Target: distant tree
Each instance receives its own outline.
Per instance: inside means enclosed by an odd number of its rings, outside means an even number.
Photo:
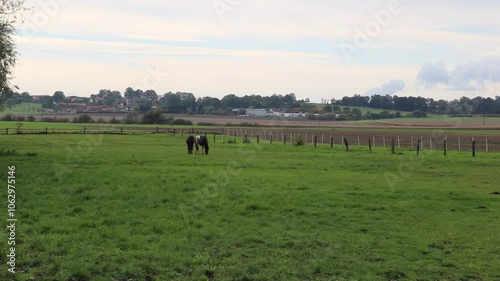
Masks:
[[[61,91],[56,91],[53,95],[52,97],[54,102],[56,103],[60,103],[60,102],[64,101],[65,97],[64,93]]]
[[[157,93],[153,90],[146,90],[143,94],[143,98],[144,98],[152,102],[154,102],[158,101],[158,97]]]
[[[223,97],[221,101],[221,106],[227,108],[237,108],[242,107],[241,105],[240,98],[233,94],[231,94]]]
[[[5,106],[8,108],[12,108],[16,103],[14,99],[11,98],[5,101]]]
[[[330,104],[328,104],[323,107],[324,112],[331,113],[333,110],[333,106]]]
[[[22,92],[20,96],[21,102],[32,102],[33,100],[32,96],[27,92]]]
[[[353,108],[351,112],[351,113],[354,117],[354,118],[358,120],[362,118],[362,114],[363,115],[361,110],[357,108]]]
[[[65,108],[61,105],[59,104],[55,104],[57,105],[54,105],[53,110],[57,113],[59,113],[63,111],[64,109]]]
[[[136,112],[138,112],[142,113],[147,112],[151,110],[153,106],[153,103],[150,101],[144,98],[140,98],[139,100],[136,100],[136,103],[134,108]]]
[[[147,124],[165,124],[167,119],[162,115],[162,111],[158,109],[154,109],[144,114],[143,115],[142,119],[142,123]]]
[[[182,108],[180,96],[174,93],[170,92],[169,92],[165,94],[160,98],[160,103],[166,113],[177,113],[177,114],[182,112]]]
[[[423,112],[419,110],[416,110],[412,112],[411,116],[417,118],[423,118],[427,117],[427,113]]]
[[[48,108],[52,109],[54,107],[54,103],[53,98],[52,96],[47,96],[42,99],[42,107],[44,108]]]

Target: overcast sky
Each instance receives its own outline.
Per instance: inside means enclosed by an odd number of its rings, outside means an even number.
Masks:
[[[103,89],[124,91],[128,87],[154,90],[160,95],[169,91],[193,92],[197,97],[256,94],[263,95],[295,93],[299,99],[308,98],[315,101],[359,94],[387,94],[403,96],[419,96],[448,99],[463,96],[500,96],[500,1],[494,0],[397,1],[389,0],[342,1],[338,0],[121,0],[33,0],[27,2],[34,10],[26,15],[26,22],[18,24],[17,38],[19,59],[13,83],[33,95],[51,94],[60,89],[67,95],[89,96]]]

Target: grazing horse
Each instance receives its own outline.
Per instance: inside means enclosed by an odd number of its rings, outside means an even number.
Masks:
[[[208,154],[209,150],[209,146],[207,137],[205,136],[203,136],[197,135],[195,138],[196,154],[200,154],[198,150],[200,145],[202,149],[202,153],[209,155]]]
[[[195,137],[191,135],[187,137],[186,142],[187,146],[188,154],[192,154],[193,152],[193,147],[195,143]]]

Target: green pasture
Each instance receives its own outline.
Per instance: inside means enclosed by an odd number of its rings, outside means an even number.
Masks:
[[[370,155],[365,147],[355,147],[349,152],[338,146],[323,145],[318,147],[262,143],[243,144],[240,138],[236,143],[211,143],[209,155],[187,155],[184,138],[162,134],[121,135],[0,135],[0,181],[3,187],[2,222],[6,224],[7,166],[16,166],[16,274],[7,272],[8,232],[3,230],[0,280],[240,280],[500,280],[498,257],[500,253],[500,201],[498,178],[500,154],[479,154],[473,159],[469,153],[450,152],[446,158],[439,152],[426,150],[417,158],[414,151],[400,150],[393,156],[388,149],[376,148]],[[14,149],[15,155],[7,156]]]
[[[0,114],[17,114],[28,115],[26,114],[33,115],[40,115],[42,112],[42,105],[38,103],[20,103],[22,104],[17,104],[13,106],[10,108],[4,106],[0,112]]]
[[[152,131],[158,127],[163,130],[168,129],[173,129],[184,130],[192,128],[201,132],[205,129],[210,130],[221,129],[229,129],[232,131],[237,129],[244,132],[259,131],[273,131],[286,129],[291,130],[295,129],[302,131],[306,130],[317,131],[324,131],[325,133],[335,133],[336,130],[349,131],[359,131],[364,130],[374,132],[385,132],[393,134],[398,132],[405,133],[435,133],[437,132],[447,134],[468,134],[479,137],[481,136],[496,135],[500,134],[500,130],[476,129],[430,128],[373,128],[341,127],[337,128],[333,127],[267,127],[247,127],[207,126],[196,126],[198,125],[186,126],[182,125],[130,124],[88,123],[89,124],[66,122],[68,123],[52,122],[29,122],[25,121],[21,122],[15,121],[0,121],[0,131],[1,135],[5,132],[5,128],[9,128],[9,133],[15,133],[17,128],[18,124],[22,124],[21,130],[43,130],[47,129],[49,133],[53,132],[57,134],[60,130],[79,131],[85,127],[90,130],[101,131],[110,129],[119,131],[122,127],[124,131],[144,128],[148,128]]]

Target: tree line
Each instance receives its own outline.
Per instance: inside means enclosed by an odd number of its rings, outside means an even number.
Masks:
[[[25,102],[38,103],[42,104],[44,108],[60,110],[66,105],[73,103],[83,103],[87,105],[116,107],[125,108],[126,110],[141,113],[147,112],[154,108],[160,108],[164,113],[171,114],[202,114],[225,115],[232,114],[233,109],[262,108],[270,108],[294,111],[308,111],[315,106],[309,102],[309,99],[297,100],[296,96],[292,93],[284,95],[280,95],[274,94],[269,96],[253,95],[248,95],[241,97],[231,94],[225,96],[221,99],[214,97],[196,97],[194,94],[186,92],[168,92],[161,95],[157,94],[155,90],[148,90],[134,89],[130,87],[122,93],[116,90],[102,89],[97,94],[93,94],[88,98],[82,98],[68,97],[61,91],[56,91],[54,94],[36,98],[25,92],[20,93],[9,89],[5,91],[2,97],[2,101],[7,108]]]
[[[341,99],[332,101],[335,104],[341,106],[350,106],[367,107],[390,110],[412,112],[417,111],[429,113],[455,115],[461,115],[500,114],[500,96],[496,96],[495,98],[478,96],[473,98],[463,97],[449,101],[441,99],[437,100],[432,98],[416,97],[404,97],[385,95],[379,95],[367,96],[355,95],[350,97],[346,96]]]
[[[254,108],[277,109],[287,112],[300,112],[324,115],[321,119],[337,119],[346,120],[398,118],[406,116],[417,117],[425,117],[426,113],[456,115],[462,116],[488,114],[486,115],[500,114],[500,96],[493,98],[488,97],[462,98],[449,101],[441,99],[437,100],[431,98],[417,97],[404,97],[385,95],[361,96],[363,95],[346,96],[338,100],[332,99],[329,104],[313,104],[307,99],[298,100],[294,93],[283,95],[274,94],[269,96],[253,95],[247,95],[240,97],[233,94],[226,95],[221,99],[214,97],[196,97],[193,93],[183,92],[169,92],[159,95],[153,90],[134,89],[130,87],[122,93],[116,90],[103,89],[87,98],[78,97],[76,102],[88,105],[101,106],[120,107],[132,112],[144,113],[156,108],[167,114],[195,114],[228,115],[233,114],[233,109],[240,109],[239,114],[245,114],[245,109]],[[11,89],[5,89],[1,101],[8,107],[25,102],[41,103],[44,108],[62,110],[65,105],[75,102],[75,97],[68,97],[61,91],[56,91],[53,95],[49,95],[36,99],[27,92],[19,93]],[[379,113],[362,113],[359,109],[347,107],[367,107],[387,110]],[[405,115],[397,112],[411,112]],[[391,114],[387,111],[398,111]]]

